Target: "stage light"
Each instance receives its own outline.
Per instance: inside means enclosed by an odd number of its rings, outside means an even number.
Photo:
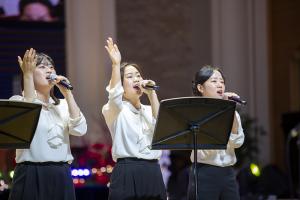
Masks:
[[[261,175],[261,171],[259,167],[257,167],[259,166],[253,163],[250,164],[250,169],[252,174],[257,177]]]
[[[73,181],[74,184],[78,184],[79,182],[80,181],[76,178],[74,178]]]
[[[71,172],[72,176],[76,176],[74,177],[78,176],[78,170],[76,169],[72,169]]]
[[[95,174],[97,173],[97,169],[96,168],[92,168],[92,173]]]
[[[107,165],[106,169],[107,173],[112,173],[113,167],[111,165]]]
[[[86,181],[82,178],[80,178],[79,181],[80,184],[84,184],[85,182]]]
[[[85,176],[89,176],[90,175],[90,171],[88,169],[84,169],[83,172],[84,177]]]
[[[79,169],[78,172],[78,176],[83,176],[84,174],[82,169]]]
[[[101,167],[100,170],[103,174],[104,173],[106,172],[106,168],[105,167]]]
[[[14,171],[10,171],[9,174],[10,178],[13,178],[14,174]]]
[[[91,175],[91,173],[89,169],[72,169],[71,172],[72,176],[75,177],[86,177]]]

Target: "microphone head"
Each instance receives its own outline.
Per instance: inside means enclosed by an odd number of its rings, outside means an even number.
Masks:
[[[46,78],[52,81],[56,80],[57,76],[57,75],[53,73],[51,74]]]
[[[59,84],[70,90],[73,90],[73,86],[71,84],[64,80],[60,80],[58,84]],[[53,73],[51,74],[48,76],[47,75],[47,79],[51,81],[55,81],[57,79],[57,75]]]

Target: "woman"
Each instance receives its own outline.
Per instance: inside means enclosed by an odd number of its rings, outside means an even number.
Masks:
[[[231,167],[236,163],[235,148],[239,148],[244,142],[244,135],[239,114],[235,112],[233,124],[226,150],[197,150],[197,166],[198,174],[197,178],[198,182],[198,200],[235,200],[239,199],[238,187],[237,184],[234,169]],[[223,99],[227,100],[231,97],[239,97],[237,94],[229,92],[225,92],[225,81],[222,73],[220,69],[209,66],[203,66],[195,75],[195,79],[193,85],[193,95],[211,98]],[[194,179],[192,171],[191,173],[189,183],[189,200],[194,194],[193,181]],[[191,159],[194,163],[194,151],[192,151]]]
[[[37,199],[50,200],[54,199],[67,200],[75,200],[75,193],[70,170],[70,164],[73,159],[70,149],[69,135],[80,136],[84,135],[87,130],[86,121],[75,101],[71,91],[58,84],[63,80],[69,82],[64,76],[57,76],[55,80],[49,80],[50,74],[55,74],[54,61],[48,56],[42,53],[38,53],[32,48],[26,51],[22,60],[19,56],[18,61],[23,74],[23,85],[24,87],[23,96],[14,96],[9,99],[14,100],[37,103],[42,105],[41,111],[37,127],[29,149],[16,149],[16,166],[9,200],[28,200]],[[57,86],[65,99],[59,99],[55,97],[53,92],[54,86]]]
[[[151,80],[143,80],[140,68],[135,64],[126,63],[121,65],[121,56],[117,46],[110,37],[105,47],[109,54],[112,64],[112,73],[110,82],[107,88],[109,95],[107,104],[103,106],[102,112],[104,116],[112,137],[113,142],[112,149],[113,160],[117,162],[112,173],[109,191],[109,200],[133,199],[138,200],[162,200],[166,199],[166,194],[162,177],[158,161],[161,155],[161,151],[157,150],[150,150],[149,146],[152,140],[155,122],[157,115],[159,106],[159,102],[155,91],[150,89],[145,89],[146,85],[155,85],[155,82]],[[140,98],[144,92],[147,95],[150,102],[151,106],[141,104]]]

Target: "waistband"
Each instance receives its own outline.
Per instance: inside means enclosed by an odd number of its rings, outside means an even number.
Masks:
[[[147,162],[154,163],[158,163],[158,159],[145,159],[133,157],[128,157],[124,158],[119,158],[117,159],[117,163],[125,163],[140,162]]]
[[[55,162],[51,161],[43,162],[38,162],[24,161],[25,162],[17,163],[17,165],[28,165],[41,166],[45,166],[54,165],[58,166],[67,165],[65,164],[70,165],[68,162]]]
[[[232,165],[226,166],[221,166],[213,165],[205,163],[201,163],[197,162],[196,166],[199,167],[206,167],[217,168],[221,168],[225,169],[228,168],[232,168],[233,166]],[[192,163],[192,166],[194,166],[194,163]]]

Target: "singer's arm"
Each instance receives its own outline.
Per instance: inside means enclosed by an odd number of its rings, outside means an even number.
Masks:
[[[67,78],[63,76],[59,75],[57,76],[56,77],[54,81],[53,79],[53,82],[59,89],[62,94],[66,100],[68,105],[69,113],[71,118],[74,119],[80,116],[80,110],[76,102],[72,93],[72,91],[65,87],[59,84],[60,81],[65,80],[67,82],[69,82]]]
[[[116,44],[115,45],[112,39],[113,38],[108,38],[107,42],[107,46],[105,46],[106,49],[109,54],[110,58],[112,62],[112,71],[110,83],[110,89],[115,87],[119,82],[121,79],[120,71],[121,55]]]
[[[237,134],[238,132],[239,124],[237,120],[236,114],[234,114],[234,118],[231,132],[234,134]]]
[[[18,58],[18,62],[21,69],[23,73],[24,89],[24,95],[25,101],[27,101],[31,102],[36,98],[35,91],[34,83],[33,78],[33,73],[36,67],[36,52],[35,50],[31,48],[30,50],[26,50],[25,55],[24,53],[23,60],[19,55]]]
[[[79,117],[80,115],[80,110],[77,104],[71,91],[69,90],[65,90],[67,91],[63,94],[67,102],[68,106],[69,114],[70,114],[70,118],[74,119]]]
[[[238,134],[238,132],[239,124],[235,113],[234,118],[231,132],[234,134]],[[223,98],[223,99],[227,100],[232,97],[234,97],[239,98],[239,97],[236,93],[230,92],[225,92]]]
[[[110,89],[115,88],[115,86],[116,86],[118,82],[120,82],[121,79],[120,74],[120,64],[112,64],[111,80],[110,81],[109,85]]]
[[[239,115],[237,111],[235,111],[235,118],[238,128],[237,127],[237,132],[235,133],[232,132],[230,135],[230,137],[228,143],[230,147],[234,148],[238,148],[243,144],[245,136],[244,137],[244,132],[242,126],[241,120]]]
[[[68,129],[68,133],[71,135],[76,136],[83,136],[87,131],[87,127],[86,120],[83,114],[79,109],[75,101],[71,92],[69,92],[65,98],[66,99],[61,99],[60,104],[57,108],[60,112],[62,119],[67,122]],[[79,114],[76,113],[80,112],[79,113]]]
[[[150,90],[147,94],[148,97],[151,105],[152,110],[152,114],[155,119],[157,119],[158,112],[159,108],[159,104],[160,106],[159,102],[156,92],[154,90]]]

